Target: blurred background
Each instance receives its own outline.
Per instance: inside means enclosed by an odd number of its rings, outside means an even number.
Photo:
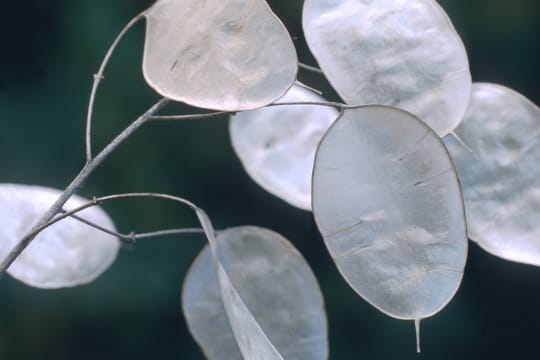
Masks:
[[[415,355],[413,322],[398,321],[381,314],[356,295],[339,276],[315,228],[311,213],[296,209],[262,190],[246,175],[229,142],[226,117],[205,120],[148,124],[134,135],[98,169],[79,194],[88,197],[131,191],[155,191],[186,197],[206,210],[218,228],[249,224],[271,228],[289,238],[306,257],[317,276],[324,294],[328,313],[331,359],[496,359],[537,357],[540,331],[540,269],[495,258],[471,243],[464,281],[455,298],[441,313],[422,322],[422,355]],[[149,0],[30,0],[26,1],[4,1],[4,15],[0,24],[0,183],[12,182],[64,188],[84,162],[84,119],[92,77],[114,37],[130,19],[153,3]],[[58,290],[37,290],[7,277],[0,281],[0,359],[201,359],[205,358],[188,332],[180,307],[181,286],[188,267],[206,241],[199,235],[140,240],[135,251],[122,251],[114,265],[93,284]],[[494,82],[510,86],[540,105],[540,3],[536,0],[440,0],[468,49],[473,80]],[[159,98],[145,83],[140,71],[145,27],[141,22],[122,41],[110,63],[97,98],[94,120],[94,149],[100,148]],[[155,230],[170,227],[197,226],[192,212],[165,201],[128,200],[108,203],[105,207],[122,232]],[[301,62],[315,64],[304,42],[301,27],[301,0],[270,0],[270,5],[285,23],[296,42]],[[300,71],[299,80],[322,90],[329,99],[337,98],[320,75]],[[167,107],[166,113],[184,113],[191,110],[178,104]]]

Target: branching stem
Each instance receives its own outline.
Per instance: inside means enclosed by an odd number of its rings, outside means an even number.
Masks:
[[[51,219],[61,218],[61,216],[54,218],[61,210],[64,205],[67,201],[84,183],[93,171],[121,144],[140,127],[150,119],[150,117],[167,104],[171,100],[163,99],[159,101],[125,129],[115,138],[98,154],[85,164],[81,170],[55,202],[49,209],[36,223],[26,235],[22,237],[16,246],[9,253],[0,266],[0,276],[1,278],[9,267],[22,252],[31,242],[38,233],[48,226],[45,226]]]
[[[150,117],[151,120],[162,121],[185,120],[194,119],[198,119],[222,116],[223,115],[233,115],[237,113],[235,112],[218,111],[204,114],[174,115],[155,115]],[[324,101],[320,102],[314,101],[298,101],[296,102],[286,102],[274,103],[267,105],[268,107],[281,106],[303,105],[314,106],[333,107],[339,110],[353,109],[358,108],[364,105],[348,105],[343,103],[337,102],[328,102]]]
[[[129,29],[145,16],[144,11],[131,20],[116,37],[105,56],[98,71],[94,76],[94,80],[89,100],[86,123],[86,161],[84,166],[51,207],[19,241],[0,265],[0,278],[4,275],[7,269],[32,241],[38,233],[55,222],[65,217],[65,213],[56,217],[62,210],[63,206],[73,194],[77,192],[94,170],[122,143],[140,127],[145,123],[151,120],[181,120],[207,118],[234,114],[234,112],[219,111],[203,114],[160,116],[154,115],[170,101],[164,98],[158,102],[126,128],[110,143],[94,157],[92,153],[91,140],[92,116],[96,93],[108,62],[119,42]],[[291,102],[289,103],[273,103],[268,106],[301,105],[328,106],[337,108],[341,110],[356,107],[336,102]],[[128,196],[147,196],[173,199],[187,204],[197,212],[197,207],[186,200],[163,194],[143,193],[145,194],[124,194]],[[173,229],[155,233],[139,234],[139,237],[159,236],[156,234],[170,234]],[[299,64],[304,68],[316,72],[321,71],[305,64]],[[114,234],[119,237],[134,236],[132,235]]]
[[[142,12],[131,20],[121,31],[114,40],[107,52],[103,60],[97,73],[93,77],[93,83],[88,106],[86,122],[86,163],[90,162],[92,159],[91,135],[92,121],[92,117],[96,93],[100,83],[104,76],[104,72],[107,65],[112,54],[120,41],[127,32],[130,29],[145,16],[145,12]]]
[[[204,230],[201,228],[186,228],[164,229],[156,231],[142,233],[138,233],[132,232],[126,234],[114,231],[99,225],[77,215],[73,214],[70,217],[89,226],[108,234],[114,236],[132,243],[139,239],[143,239],[155,237],[175,235],[188,234],[204,234]]]
[[[26,236],[34,238],[40,232],[52,225],[68,217],[72,217],[88,225],[96,228],[112,235],[126,239],[143,238],[182,233],[204,233],[204,230],[199,228],[193,229],[176,229],[164,230],[140,234],[123,234],[115,232],[88,221],[76,215],[78,213],[84,210],[101,204],[111,200],[131,198],[153,198],[171,200],[188,206],[195,211],[199,208],[191,202],[185,199],[175,196],[167,194],[147,192],[139,193],[127,193],[110,195],[101,197],[97,197],[90,201],[68,211],[61,209],[57,212],[60,214],[51,218],[34,227]]]
[[[61,209],[67,201],[84,183],[93,171],[122,143],[140,127],[145,123],[152,120],[179,120],[196,119],[212,117],[235,113],[220,111],[203,114],[160,116],[154,115],[167,104],[171,100],[163,98],[121,132],[116,138],[94,157],[90,156],[81,170],[55,202],[49,209],[36,223],[29,232],[24,235],[0,265],[0,279],[9,267],[31,242],[38,233],[47,227],[51,225],[51,221],[55,222],[65,217],[64,215],[54,217],[63,210]],[[285,103],[274,103],[268,106],[307,105],[333,107],[342,110],[360,107],[356,105],[348,105],[337,102],[287,102]],[[163,194],[159,194],[143,193],[143,196],[161,197],[165,197],[179,201],[180,198]],[[191,203],[187,202],[193,209],[197,207]],[[134,194],[125,194],[131,196],[138,196]],[[133,20],[134,21],[143,15],[140,15]]]

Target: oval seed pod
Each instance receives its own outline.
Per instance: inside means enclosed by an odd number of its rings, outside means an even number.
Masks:
[[[308,45],[331,84],[345,101],[352,105],[384,104],[401,108],[416,115],[442,136],[452,131],[461,120],[466,109],[470,93],[471,80],[466,52],[461,40],[443,9],[433,0],[305,0],[303,14],[303,27]]]
[[[232,144],[235,151],[246,171],[254,181],[266,190],[294,206],[311,211],[311,177],[315,153],[318,143],[330,125],[338,116],[338,111],[331,107],[307,105],[288,105],[286,106],[276,106],[240,113],[231,117],[229,130]],[[325,102],[323,98],[300,86],[294,85],[285,96],[280,99],[278,103],[295,102]]]
[[[468,226],[469,237],[487,251],[504,259],[540,266],[540,161],[540,109],[522,95],[504,86],[486,83],[474,83],[472,95],[468,110],[463,121],[455,132],[469,149],[461,145],[458,140],[449,136],[444,139],[456,165],[463,190]]]
[[[356,292],[380,311],[395,318],[418,320],[433,315],[443,308],[455,294],[462,278],[467,252],[467,239],[462,196],[453,164],[442,142],[435,132],[413,115],[399,109],[383,106],[367,106],[345,111],[324,136],[317,151],[313,176],[313,210],[315,219],[327,247],[341,274]]]
[[[91,282],[105,271],[115,260],[120,244],[117,238],[72,218],[66,218],[52,225],[39,233],[31,243],[7,270],[11,276],[31,286],[42,288],[51,288],[70,287]],[[60,195],[61,191],[45,187],[15,184],[0,184],[0,258],[4,259],[21,238],[49,208]],[[114,223],[100,207],[91,207],[77,214],[84,219],[110,230],[115,231]],[[72,196],[64,206],[65,210],[73,209],[89,201],[78,196]]]
[[[275,347],[283,359],[291,360],[296,359],[301,360],[324,359],[328,358],[327,324],[322,295],[312,271],[300,253],[281,235],[266,229],[249,226],[228,229],[219,233],[216,239],[218,257],[232,284],[268,339]],[[208,359],[242,359],[223,305],[212,257],[211,248],[206,246],[192,265],[184,283],[182,298],[182,308],[191,332],[203,350]],[[241,327],[241,322],[231,325]],[[260,351],[257,358],[264,358]]]
[[[252,109],[264,106],[283,96],[295,80],[298,64],[295,48],[286,29],[264,0],[159,0],[145,13],[147,24],[143,63],[143,74],[148,84],[163,96],[198,107],[228,111],[236,111]]]
[[[235,339],[242,356],[246,359],[283,360],[283,358],[268,338],[258,323],[249,310],[231,281],[226,271],[220,261],[215,236],[215,231],[209,218],[205,212],[201,209],[192,204],[192,206],[203,228],[211,249],[214,262],[214,267],[217,277],[217,281],[223,306],[234,334]]]

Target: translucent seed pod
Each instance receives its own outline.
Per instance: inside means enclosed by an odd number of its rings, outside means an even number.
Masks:
[[[322,295],[316,280],[307,263],[294,247],[283,237],[267,229],[249,226],[228,229],[219,233],[216,239],[216,247],[219,260],[230,281],[267,338],[283,359],[292,360],[304,360],[327,359],[328,355],[327,324]],[[194,262],[186,278],[182,295],[182,307],[190,330],[208,359],[243,359],[231,328],[243,328],[249,325],[227,316],[216,275],[211,248],[207,245]],[[273,358],[271,354],[266,354],[263,349],[254,349],[259,359]],[[223,299],[226,303],[233,300],[227,296]]]
[[[471,79],[466,51],[460,38],[444,10],[433,0],[305,0],[303,14],[303,27],[308,45],[328,79],[335,89],[348,104],[355,105],[381,104],[398,107],[413,113],[425,122],[441,136],[448,134],[459,124],[465,112],[470,95]]]
[[[511,89],[500,85],[485,83],[474,83],[470,105],[463,121],[455,132],[458,138],[449,136],[444,140],[455,163],[463,189],[468,226],[469,237],[488,252],[508,260],[540,266],[540,152],[540,109],[525,97]]]
[[[286,29],[264,0],[206,0],[159,0],[145,13],[147,24],[143,63],[143,73],[147,83],[159,93],[168,98],[202,108],[230,111],[250,110],[264,106],[282,97],[295,81],[298,64],[294,45]]]
[[[24,251],[7,270],[11,276],[31,286],[42,288],[51,288],[70,287],[91,282],[105,271],[115,261],[120,245],[119,239],[73,218],[66,218],[41,231]],[[14,184],[0,184],[0,254],[0,258],[4,259],[21,238],[49,208],[60,195],[61,191],[45,187]],[[86,220],[115,232],[114,223],[100,207],[93,207],[81,211],[78,215]],[[64,206],[65,210],[73,209],[89,201],[78,196],[72,196]]]
[[[234,149],[246,171],[254,181],[266,190],[294,206],[311,211],[311,177],[316,149],[323,135],[331,124],[338,116],[338,111],[332,107],[308,105],[288,105],[286,106],[274,106],[256,110],[239,113],[231,118],[229,130],[232,144]],[[277,102],[281,103],[294,102],[325,102],[323,98],[302,87],[295,85]]]
[[[418,328],[421,319],[434,315],[452,299],[462,279],[467,253],[467,237],[462,195],[454,166],[441,140],[434,131],[412,114],[388,106],[367,106],[348,110],[333,124],[322,140],[316,155],[313,177],[313,211],[316,222],[331,255],[343,277],[360,296],[385,314],[400,319],[414,320]]]

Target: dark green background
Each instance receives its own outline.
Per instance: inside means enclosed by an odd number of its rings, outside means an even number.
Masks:
[[[327,304],[332,359],[538,359],[540,330],[540,269],[496,259],[471,244],[464,281],[457,295],[441,313],[423,322],[423,355],[415,355],[413,323],[391,319],[378,312],[355,294],[338,275],[318,235],[310,213],[297,210],[263,191],[247,177],[229,144],[226,118],[208,120],[149,124],[128,141],[101,166],[80,193],[87,197],[130,191],[158,191],[186,197],[206,209],[218,228],[247,224],[265,226],[284,234],[301,250],[318,276]],[[150,5],[151,1],[136,0],[33,0],[4,2],[0,24],[0,181],[43,185],[60,188],[66,185],[83,163],[85,109],[92,76],[117,32],[135,15]],[[94,283],[76,288],[49,291],[30,288],[8,277],[0,280],[0,359],[203,359],[202,354],[188,332],[180,310],[180,291],[187,268],[205,242],[199,235],[141,241],[135,251],[123,251],[114,265]],[[540,104],[540,3],[536,0],[445,0],[440,3],[449,13],[468,50],[474,81],[490,81],[510,86]],[[110,64],[97,99],[95,115],[94,147],[100,147],[159,98],[145,85],[140,71],[144,30],[141,23],[123,40]],[[197,225],[193,213],[168,202],[136,200],[110,203],[105,206],[123,232]],[[303,41],[300,19],[301,1],[273,0],[271,4],[296,40],[301,61],[314,64]],[[330,98],[334,96],[320,76],[300,71],[300,80],[325,91]],[[188,111],[178,104],[167,108],[170,113]]]

